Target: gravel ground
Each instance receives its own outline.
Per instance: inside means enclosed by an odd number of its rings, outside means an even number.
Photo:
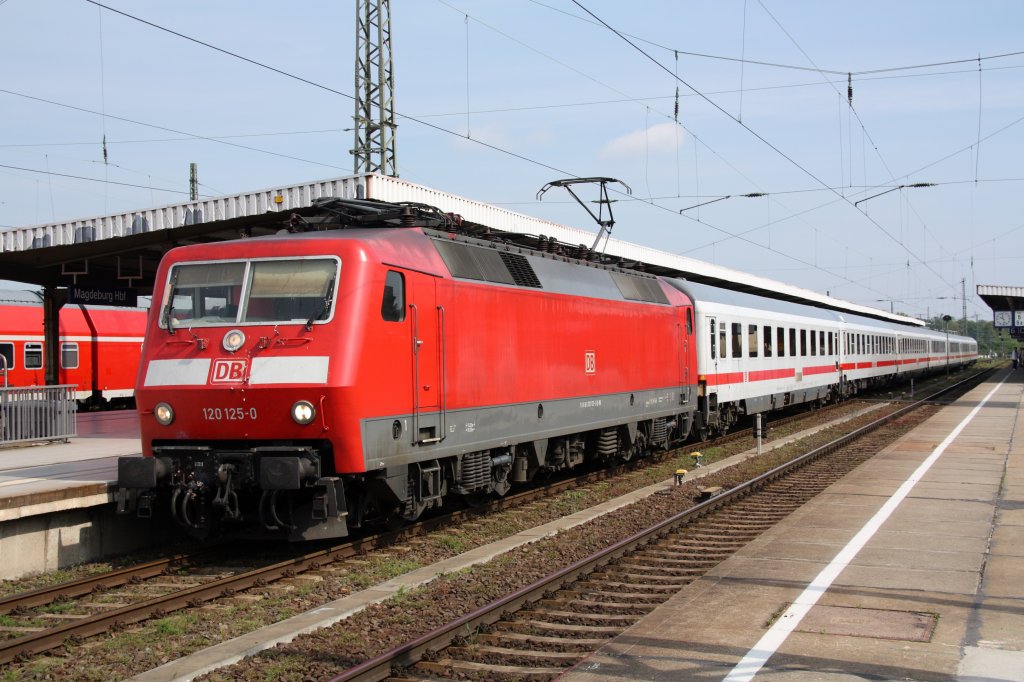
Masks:
[[[433,629],[578,560],[582,559],[665,518],[691,507],[697,499],[699,486],[715,485],[729,488],[790,459],[798,448],[790,447],[757,458],[656,495],[557,535],[517,549],[486,564],[441,577],[424,587],[372,607],[336,625],[296,639],[199,679],[217,682],[265,679],[305,681],[325,679]],[[929,416],[936,408],[929,408],[902,420],[901,433]],[[812,438],[817,442],[826,443],[836,435],[830,429]],[[868,423],[879,415],[856,419],[848,425]]]
[[[302,612],[387,579],[590,506],[671,476],[676,467],[690,468],[690,457],[681,455],[671,460],[615,479],[441,530],[399,546],[377,551],[277,583],[247,591],[198,608],[189,609],[81,643],[72,643],[23,664],[11,664],[2,671],[2,680],[109,680],[126,678],[182,656]],[[325,678],[452,619],[650,525],[654,519],[666,517],[691,506],[696,494],[695,480],[547,540],[534,543],[473,569],[441,577],[422,589],[408,592],[372,607],[335,626],[303,637],[205,677],[210,680],[304,680]],[[730,486],[791,457],[798,447],[789,446],[700,480],[699,485]],[[748,448],[751,442],[746,440],[701,450],[709,463]],[[820,444],[832,439],[837,428],[844,431],[878,417],[874,413],[801,441],[799,450],[807,450],[809,440]],[[830,419],[861,408],[851,403],[828,415]],[[777,429],[775,438],[806,427],[806,423]],[[30,581],[19,581],[11,590],[26,589]],[[77,570],[95,572],[95,563]]]

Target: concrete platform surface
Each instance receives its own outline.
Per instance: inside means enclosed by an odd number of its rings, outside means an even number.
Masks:
[[[141,454],[138,418],[134,409],[108,412],[79,413],[77,427],[78,435],[67,442],[28,444],[0,449],[0,522],[66,509],[90,507],[108,502],[107,488],[116,478],[116,463],[119,456]]]
[[[956,680],[971,681],[1024,680],[1024,421],[1021,417],[1024,371],[1002,371],[910,433],[667,602],[560,678],[566,682],[606,682],[612,680]],[[988,395],[988,401],[966,420]]]

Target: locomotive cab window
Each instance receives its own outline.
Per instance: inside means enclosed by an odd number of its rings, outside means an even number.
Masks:
[[[391,322],[402,322],[405,318],[405,292],[404,277],[401,273],[394,271],[388,271],[386,277],[382,300],[381,311],[383,320]]]
[[[43,366],[43,348],[41,343],[35,342],[26,342],[24,348],[24,365],[25,369],[41,369]]]
[[[61,344],[61,354],[60,363],[62,368],[67,369],[76,369],[79,365],[79,350],[78,343],[72,342],[65,342]]]
[[[165,290],[164,302],[159,324],[163,328],[186,328],[261,323],[303,323],[310,325],[316,322],[329,320],[332,314],[339,263],[336,258],[299,258],[191,263],[178,263],[172,267]]]
[[[0,371],[5,370],[10,370],[15,368],[15,352],[13,343],[5,342],[0,343],[0,356],[3,358],[0,362]]]

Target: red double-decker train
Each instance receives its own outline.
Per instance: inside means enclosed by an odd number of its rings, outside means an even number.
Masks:
[[[59,313],[59,343],[57,383],[75,386],[75,398],[88,405],[129,404],[133,394],[147,315],[146,310],[95,306],[67,305]],[[45,343],[43,327],[43,308],[40,298],[32,291],[0,290],[0,386],[18,388],[45,385]]]
[[[928,330],[711,288],[586,259],[586,249],[532,248],[469,236],[447,225],[438,213],[374,202],[343,202],[346,229],[329,229],[183,247],[169,251],[159,267],[136,389],[145,457],[119,460],[118,511],[149,516],[162,509],[198,535],[234,522],[293,539],[340,537],[371,521],[410,520],[450,498],[500,494],[539,475],[589,462],[620,461],[673,445],[691,436],[726,431],[739,417],[802,402],[836,399],[907,372],[942,367],[935,344],[944,336]],[[974,340],[955,337],[957,365],[973,360]]]

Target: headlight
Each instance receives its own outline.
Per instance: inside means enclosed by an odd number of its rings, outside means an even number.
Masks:
[[[224,349],[230,352],[236,352],[245,342],[245,335],[241,330],[235,329],[226,333],[223,339],[222,344]]]
[[[304,425],[309,424],[315,418],[316,412],[314,406],[308,401],[302,400],[297,402],[292,406],[291,415],[294,421],[299,424]]]
[[[174,419],[174,410],[169,404],[162,402],[156,405],[153,412],[154,416],[158,423],[164,426],[170,425]]]

